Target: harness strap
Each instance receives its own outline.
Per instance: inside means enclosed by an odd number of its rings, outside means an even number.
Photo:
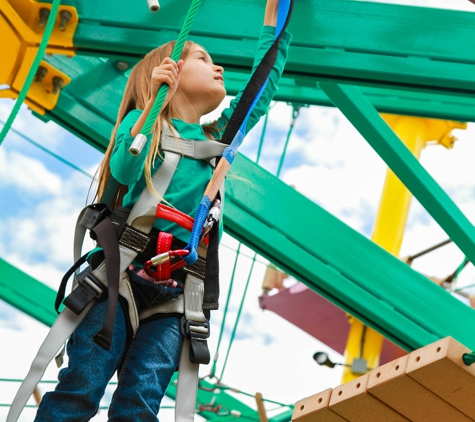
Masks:
[[[103,325],[101,329],[92,339],[105,350],[109,350],[112,342],[116,313],[118,299],[120,274],[119,270],[120,264],[120,257],[119,246],[116,234],[110,218],[106,217],[93,229],[100,243],[104,250],[105,256],[106,273],[108,282],[108,300],[106,313]]]
[[[33,361],[28,373],[21,385],[12,403],[7,417],[6,422],[16,422],[26,404],[43,375],[48,365],[67,339],[74,331],[83,319],[95,302],[93,299],[80,315],[76,315],[70,309],[65,308],[53,325],[42,344],[36,356]]]
[[[182,139],[177,139],[176,137],[165,132],[162,136],[161,145],[162,150],[167,151],[174,152],[190,158],[208,160],[221,156],[227,145],[217,141],[207,140],[209,141],[197,141]]]
[[[207,252],[207,256],[205,272],[206,276],[206,281],[202,308],[206,310],[216,310],[219,306],[219,261],[218,257],[219,247],[219,225],[215,224],[212,228],[209,234],[209,243]]]
[[[194,416],[197,396],[199,364],[193,363],[189,360],[190,346],[190,341],[185,336],[183,343],[180,358],[177,389],[175,409],[175,422],[189,422],[194,420]]]
[[[208,364],[210,360],[210,355],[206,340],[209,336],[209,323],[202,311],[202,307],[204,291],[204,281],[188,274],[185,282],[184,297],[184,315],[181,320],[181,329],[184,336],[184,340],[180,357],[175,413],[175,421],[180,422],[185,422],[193,421],[193,417],[195,410],[197,394],[199,363]]]
[[[84,254],[81,258],[77,260],[73,266],[66,272],[61,281],[55,301],[55,311],[60,315],[59,308],[64,298],[67,285],[67,282],[72,274],[78,270],[81,265],[85,263],[88,254]]]
[[[106,269],[106,275],[108,283],[108,302],[107,309],[103,325],[100,331],[94,336],[93,340],[105,350],[109,350],[111,344],[114,327],[118,297],[120,273],[119,270],[120,259],[119,246],[115,230],[110,218],[106,215],[92,230],[103,249],[105,257]],[[64,298],[67,282],[74,271],[75,273],[86,260],[87,254],[85,254],[69,269],[61,281],[55,303],[55,309],[59,314],[59,308]],[[97,216],[99,213],[91,213],[87,214],[87,208],[81,213],[81,217],[89,216]],[[78,232],[84,232],[90,223],[86,224],[82,223],[78,224],[82,229]],[[87,296],[81,302],[84,306],[88,303]],[[75,313],[82,312],[81,306]],[[80,291],[71,294],[77,296]],[[75,245],[75,254],[78,252]],[[74,312],[76,307],[71,308]],[[91,300],[94,296],[90,295]]]
[[[157,241],[157,253],[159,254],[164,253],[170,251],[173,238],[173,236],[169,233],[164,232],[160,232]],[[171,275],[171,268],[170,261],[166,261],[166,262],[162,264],[157,266],[157,278],[161,281],[170,279]]]
[[[71,309],[65,308],[52,327],[39,350],[25,379],[21,385],[11,405],[6,422],[16,422],[36,386],[41,379],[48,365],[81,322],[96,301],[94,297],[77,316]],[[179,385],[181,385],[177,392],[177,402],[181,403],[177,408],[176,421],[189,421],[193,419],[196,397],[196,390],[198,382],[198,364],[190,362],[190,356],[195,360],[201,360],[200,356],[207,356],[200,349],[200,344],[196,333],[191,331],[196,339],[185,338],[180,367]],[[182,295],[176,300],[168,302],[162,306],[162,312],[172,313],[176,312],[188,315],[184,320],[197,321],[194,325],[195,329],[206,321],[201,308],[203,297],[203,282],[195,278],[199,283],[190,282],[187,290],[193,289],[188,294]],[[149,189],[145,189],[132,210],[127,220],[127,224],[145,233],[149,233],[153,225],[156,209],[157,198]],[[125,270],[136,257],[137,252],[121,245],[119,247],[120,261],[118,293],[127,299],[129,314],[134,335],[138,327],[139,317],[133,298],[133,294]],[[168,151],[165,155],[165,160],[153,177],[152,182],[157,192],[163,196],[169,185],[180,160],[180,154]],[[77,224],[75,233],[74,248],[74,262],[79,260],[86,228]],[[106,263],[104,260],[91,274],[105,286],[109,285],[106,271]],[[98,333],[103,339],[108,336],[108,328]],[[188,312],[184,304],[184,296],[188,297]],[[78,218],[79,223],[87,209],[83,209]],[[109,297],[116,296],[115,290],[109,291]],[[108,267],[118,267],[114,260]],[[111,177],[113,185],[118,183]],[[195,291],[196,284],[202,285]],[[201,289],[201,299],[197,292]],[[195,343],[193,352],[191,343]],[[110,280],[118,278],[114,275]],[[187,280],[194,276],[188,275]],[[115,233],[111,237],[116,238]],[[80,264],[72,272],[78,269]]]
[[[145,188],[132,210],[127,220],[127,224],[145,233],[149,233],[153,226],[155,215],[157,197],[147,188]],[[166,152],[164,162],[153,176],[152,181],[156,190],[160,195],[164,195],[171,181],[180,160],[180,156],[173,153]],[[129,305],[129,311],[132,327],[134,334],[138,328],[139,322],[138,317],[130,287],[127,282],[122,282],[123,276],[119,286],[119,292],[126,298]],[[120,274],[123,274],[132,262],[137,257],[137,252],[119,244],[120,260],[120,265],[116,265]],[[108,284],[108,278],[106,274],[107,263],[103,262],[93,271],[93,275],[106,285]],[[115,233],[114,238],[116,239]]]
[[[144,232],[148,233],[152,228],[155,216],[156,206],[158,199],[156,195],[149,189],[145,188],[142,192],[138,200],[132,209],[127,221],[127,224]],[[181,157],[177,154],[168,152],[165,152],[165,160],[152,178],[153,185],[156,191],[163,197],[168,188],[169,185],[178,165]]]

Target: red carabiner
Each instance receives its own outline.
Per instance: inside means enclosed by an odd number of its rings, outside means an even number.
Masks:
[[[184,256],[188,255],[189,251],[184,249],[170,251],[160,254],[145,262],[144,267],[145,272],[151,277],[157,278],[157,271],[152,270],[152,267],[155,266],[161,265],[177,256]]]

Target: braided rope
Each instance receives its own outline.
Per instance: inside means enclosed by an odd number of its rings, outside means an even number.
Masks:
[[[172,52],[171,59],[175,61],[178,61],[181,55],[185,43],[190,31],[192,25],[202,1],[203,0],[193,0],[193,1],[188,12],[184,23],[180,31],[179,36]],[[140,133],[146,136],[149,134],[156,119],[161,110],[169,89],[168,83],[163,83],[160,88],[150,112]]]
[[[13,108],[0,134],[0,145],[1,145],[13,123],[26,96],[36,75],[40,63],[43,57],[51,35],[56,19],[60,3],[60,0],[53,0],[52,6],[43,35],[37,53],[20,92]]]

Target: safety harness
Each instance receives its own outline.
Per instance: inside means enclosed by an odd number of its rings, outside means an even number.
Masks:
[[[217,309],[219,292],[218,281],[219,270],[217,260],[210,257],[217,256],[218,224],[214,224],[208,236],[198,247],[199,260],[193,266],[184,265],[181,270],[184,283],[184,294],[163,304],[151,306],[139,313],[136,308],[127,271],[132,262],[153,256],[150,252],[163,236],[167,239],[165,249],[174,247],[169,235],[154,237],[152,228],[156,217],[170,219],[188,229],[192,229],[193,219],[161,204],[157,205],[158,197],[146,187],[131,211],[120,207],[113,213],[104,203],[94,204],[83,209],[78,218],[74,243],[74,257],[76,262],[65,275],[61,283],[55,305],[57,310],[62,302],[65,306],[40,348],[25,379],[12,403],[6,422],[16,421],[51,360],[56,356],[56,363],[61,367],[64,344],[94,304],[108,295],[108,305],[103,327],[94,337],[94,341],[106,350],[110,347],[112,337],[117,304],[119,296],[125,300],[129,325],[133,337],[141,323],[153,318],[172,315],[181,316],[181,330],[184,340],[180,358],[175,416],[177,422],[193,420],[195,406],[199,364],[209,364],[210,356],[206,340],[209,336],[209,322],[206,314],[208,310]],[[227,145],[214,141],[192,141],[178,138],[164,122],[162,130],[161,148],[164,154],[163,163],[152,178],[153,187],[160,196],[164,196],[182,156],[208,161],[212,166],[216,158],[221,155]],[[92,264],[76,275],[72,293],[63,300],[68,279],[86,260],[87,254],[80,257],[83,240],[87,229],[103,249],[105,258],[96,266]],[[167,260],[157,264],[157,271],[162,271],[161,279],[168,277],[173,267],[177,268],[181,263]],[[217,222],[215,213],[210,217]],[[224,198],[224,189],[220,193]],[[170,249],[164,252],[169,255]]]

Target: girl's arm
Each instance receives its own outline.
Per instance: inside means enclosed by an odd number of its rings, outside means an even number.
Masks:
[[[277,16],[277,12],[278,8],[279,0],[268,0],[266,4],[266,7],[264,19],[264,26],[276,26]]]
[[[183,62],[181,59],[176,64],[171,58],[167,58],[158,66],[153,69],[150,81],[150,97],[143,110],[134,110],[129,113],[121,123],[117,132],[113,151],[111,156],[110,163],[111,174],[122,184],[129,185],[138,181],[143,173],[144,165],[146,159],[150,148],[152,129],[148,135],[148,140],[141,154],[135,157],[129,153],[129,149],[136,135],[140,133],[153,106],[157,94],[161,85],[165,82],[170,87],[162,107],[165,107],[176,91]]]
[[[248,120],[246,133],[250,131],[257,123],[262,115],[266,114],[271,101],[278,89],[278,85],[286,63],[288,50],[292,37],[290,33],[284,32],[281,37],[278,50],[277,58],[274,66],[270,73],[269,80],[264,91],[252,111]],[[268,0],[266,6],[264,20],[264,24],[259,39],[252,72],[253,72],[274,42],[278,5],[278,0]],[[230,106],[223,111],[216,125],[218,132],[213,135],[217,138],[221,138],[228,123],[241,97],[245,86],[243,86],[235,98],[231,101]]]

